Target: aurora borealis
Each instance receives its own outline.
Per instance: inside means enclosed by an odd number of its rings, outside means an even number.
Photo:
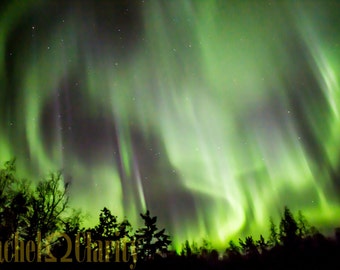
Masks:
[[[140,213],[148,209],[170,233],[177,247],[186,240],[210,239],[215,246],[221,246],[230,238],[267,231],[269,215],[276,218],[286,204],[294,210],[302,210],[310,222],[321,228],[339,226],[340,220],[340,1],[227,1],[219,0],[71,1],[13,1],[0,4],[0,162],[16,157],[19,174],[36,180],[51,171],[62,169],[66,178],[71,180],[71,205],[90,213],[88,223],[96,222],[100,209],[107,205],[118,218],[128,217],[132,224],[137,224]]]

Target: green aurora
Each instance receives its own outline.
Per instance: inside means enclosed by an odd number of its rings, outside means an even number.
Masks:
[[[277,219],[285,204],[294,211],[301,210],[311,223],[322,229],[340,225],[340,30],[340,3],[336,1],[225,1],[202,0],[144,1],[28,1],[8,1],[0,7],[0,162],[16,157],[19,174],[36,180],[51,171],[62,169],[66,178],[71,177],[71,205],[90,213],[87,222],[93,225],[97,220],[99,210],[106,206],[120,218],[127,217],[132,224],[139,224],[139,213],[148,209],[170,233],[177,249],[186,240],[209,239],[214,246],[223,248],[228,240],[251,234],[256,238],[262,233],[268,232],[269,216]]]

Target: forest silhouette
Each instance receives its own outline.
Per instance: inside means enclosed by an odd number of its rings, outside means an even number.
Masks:
[[[157,225],[157,217],[152,217],[149,210],[139,215],[144,223],[143,227],[133,230],[130,222],[126,219],[120,221],[106,206],[100,211],[98,224],[92,227],[86,228],[82,225],[83,217],[81,211],[70,208],[68,191],[71,185],[64,180],[60,172],[50,174],[35,185],[27,180],[21,179],[17,176],[15,158],[4,164],[0,169],[0,269],[11,269],[19,264],[24,268],[41,269],[51,268],[56,269],[208,269],[340,269],[340,229],[336,227],[334,236],[326,236],[319,232],[315,227],[310,225],[300,210],[295,216],[288,207],[284,206],[279,224],[275,224],[272,218],[268,216],[268,239],[261,235],[257,238],[250,236],[226,243],[224,253],[219,253],[206,239],[200,244],[193,242],[185,241],[179,253],[171,249],[171,237],[166,233],[166,229],[159,229]]]

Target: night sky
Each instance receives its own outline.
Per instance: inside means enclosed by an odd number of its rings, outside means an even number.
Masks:
[[[157,215],[160,227],[165,227],[178,247],[187,239],[199,241],[204,237],[220,248],[229,240],[251,234],[255,237],[268,232],[269,217],[278,218],[286,204],[294,211],[301,210],[310,222],[321,229],[340,226],[340,1],[295,1],[157,0],[67,1],[11,0],[0,3],[0,162],[16,157],[19,175],[37,181],[50,172],[63,170],[66,181],[71,181],[71,205],[88,213],[87,224],[96,225],[100,209],[106,206],[122,220],[126,216],[135,227],[140,223],[139,213],[149,209],[152,215]]]

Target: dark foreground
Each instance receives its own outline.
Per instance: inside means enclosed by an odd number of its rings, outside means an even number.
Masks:
[[[147,262],[137,262],[135,269],[170,269],[174,270],[187,269],[247,269],[280,269],[284,270],[293,269],[340,269],[340,247],[328,247],[306,250],[302,252],[295,249],[287,250],[272,250],[267,253],[261,254],[254,254],[247,256],[243,256],[232,258],[226,258],[222,259],[207,257],[187,257],[176,255],[171,255],[167,258],[160,258]],[[56,269],[67,270],[80,270],[109,269],[128,270],[132,266],[128,263],[9,263],[0,265],[0,269],[19,269],[50,270]]]

